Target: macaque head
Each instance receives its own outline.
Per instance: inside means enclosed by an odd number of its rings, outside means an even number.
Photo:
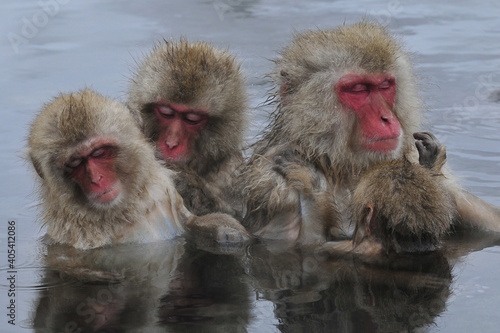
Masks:
[[[152,159],[154,155],[127,108],[119,103],[105,98],[89,90],[84,90],[77,93],[60,96],[44,107],[33,123],[29,139],[29,156],[42,181],[43,187],[49,196],[63,196],[80,204],[98,209],[117,205],[129,196],[135,194],[143,176],[139,171],[143,164]]]
[[[172,163],[188,163],[194,160],[199,160],[208,163],[207,159],[217,159],[221,156],[239,149],[242,139],[242,127],[246,102],[244,83],[239,65],[231,54],[225,51],[218,50],[205,43],[188,43],[185,39],[178,42],[160,41],[150,54],[140,63],[132,80],[129,92],[128,106],[141,120],[145,134],[156,143],[157,151],[160,158]]]
[[[119,197],[122,190],[122,185],[115,168],[117,153],[118,155],[118,145],[112,140],[99,139],[99,140],[89,141],[86,145],[75,150],[74,154],[66,161],[60,161],[64,169],[65,176],[75,182],[80,188],[80,189],[90,202],[97,204],[109,204]]]
[[[370,165],[374,162],[401,157],[403,148],[413,144],[412,133],[418,130],[421,121],[420,102],[417,93],[415,80],[408,56],[401,49],[400,44],[379,25],[364,22],[349,26],[345,25],[333,30],[309,31],[295,36],[294,40],[281,54],[281,58],[276,61],[276,71],[272,75],[279,87],[281,108],[279,124],[285,135],[307,152],[318,155],[327,154],[333,163],[349,162],[358,165]]]
[[[353,194],[351,203],[352,221],[356,226],[354,237],[354,247],[366,247],[367,244],[378,244],[380,248],[386,252],[409,252],[430,251],[439,247],[441,238],[450,228],[455,211],[451,198],[431,170],[419,165],[410,163],[404,156],[402,159],[380,163],[366,171],[362,176]]]

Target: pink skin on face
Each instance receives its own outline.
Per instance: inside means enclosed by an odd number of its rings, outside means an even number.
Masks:
[[[396,93],[396,84],[394,75],[390,74],[371,74],[367,75],[347,74],[340,78],[335,87],[338,96],[341,103],[355,113],[359,119],[362,135],[362,145],[366,150],[389,154],[398,147],[401,134],[401,129],[399,121],[392,111],[394,104]]]
[[[158,141],[158,146],[164,160],[172,162],[181,162],[189,157],[190,151],[194,140],[204,127],[208,120],[208,112],[204,110],[194,109],[181,104],[177,104],[161,101],[154,104],[154,111],[160,130]]]
[[[89,150],[91,151],[82,152],[78,155],[71,158],[65,165],[66,174],[77,183],[90,201],[100,204],[107,204],[112,202],[117,198],[121,191],[121,184],[114,167],[116,156],[116,147],[110,143],[104,142],[100,142]]]

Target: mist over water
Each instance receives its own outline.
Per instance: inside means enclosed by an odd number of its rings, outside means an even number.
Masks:
[[[368,17],[388,26],[412,53],[426,106],[425,129],[432,131],[447,148],[448,162],[464,187],[490,203],[500,206],[500,3],[495,0],[476,2],[462,0],[446,3],[434,1],[269,1],[222,0],[184,1],[121,1],[23,0],[0,3],[0,25],[3,41],[0,45],[1,74],[0,105],[0,281],[0,332],[72,332],[81,327],[90,327],[85,331],[137,331],[141,328],[148,332],[192,331],[267,332],[303,330],[352,332],[377,331],[396,331],[417,328],[427,332],[496,332],[500,323],[497,310],[500,304],[500,236],[488,234],[455,235],[450,242],[459,255],[453,259],[437,257],[402,260],[391,266],[375,269],[347,260],[326,260],[317,254],[300,251],[280,251],[278,247],[260,245],[228,254],[199,251],[184,242],[96,251],[87,259],[76,255],[68,258],[104,275],[98,282],[84,283],[45,268],[43,257],[47,251],[37,240],[45,233],[38,222],[34,174],[25,160],[23,152],[30,123],[43,104],[59,94],[89,87],[105,95],[124,101],[129,78],[137,60],[147,53],[157,40],[184,37],[190,40],[202,40],[229,50],[242,60],[250,95],[251,123],[247,132],[248,144],[264,128],[269,108],[262,105],[271,86],[265,75],[272,70],[272,60],[282,47],[288,44],[294,31],[333,27]],[[12,298],[15,302],[15,327],[8,322]],[[8,296],[12,286],[9,271],[15,271],[15,297]],[[115,280],[105,278],[110,271],[123,274]],[[15,248],[15,256],[9,257],[9,249]]]

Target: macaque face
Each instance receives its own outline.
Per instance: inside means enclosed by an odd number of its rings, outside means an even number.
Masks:
[[[64,164],[64,168],[66,176],[78,184],[88,200],[96,204],[110,204],[116,200],[122,191],[121,183],[116,171],[115,166],[118,150],[117,146],[113,142],[103,141],[99,141],[80,149]]]
[[[194,109],[184,105],[171,103],[161,101],[154,104],[154,111],[157,121],[159,129],[158,143],[157,143],[163,159],[172,162],[182,162],[188,158],[192,149],[195,139],[203,129],[208,119],[208,112],[204,110]]]
[[[342,76],[335,86],[336,92],[341,103],[346,107],[357,115],[361,133],[361,146],[365,149],[369,151],[385,154],[390,154],[399,147],[402,132],[400,124],[393,110],[396,93],[396,83],[394,75],[390,74],[347,74]]]

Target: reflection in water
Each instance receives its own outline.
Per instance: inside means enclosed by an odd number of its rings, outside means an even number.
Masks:
[[[433,253],[368,257],[332,254],[315,250],[290,248],[278,242],[257,243],[243,248],[222,248],[182,239],[143,245],[130,245],[84,251],[62,246],[49,246],[47,250],[45,276],[39,284],[48,287],[40,289],[33,321],[35,332],[249,332],[258,319],[251,314],[259,304],[272,302],[277,325],[268,331],[295,332],[395,332],[429,328],[445,309],[450,292],[452,262],[473,251],[498,243],[498,237],[486,237],[492,233],[465,231],[457,232],[446,241],[442,250]],[[258,326],[257,332],[264,331]]]
[[[202,323],[203,331],[238,332],[246,326],[248,321],[248,291],[241,281],[242,268],[235,257],[208,253],[203,251],[194,250],[182,240],[136,246],[131,245],[85,251],[79,251],[69,247],[53,246],[48,248],[47,262],[48,268],[42,283],[55,286],[41,291],[33,321],[33,325],[37,332],[171,332],[197,330]]]
[[[65,246],[52,246],[48,248],[47,261],[48,266],[59,270],[47,270],[43,283],[49,283],[56,286],[45,290],[40,293],[33,324],[37,332],[119,332],[143,328],[150,332],[155,332],[157,320],[156,311],[159,305],[161,295],[167,293],[179,262],[184,252],[184,241],[178,241],[157,243],[137,246],[122,246],[111,248],[81,251]]]
[[[159,312],[160,322],[173,331],[178,332],[245,332],[245,328],[248,324],[250,304],[249,299],[249,289],[242,281],[243,269],[237,257],[224,254],[216,254],[190,248],[187,252],[178,268],[178,274],[170,286],[170,291],[162,297]]]
[[[250,281],[259,296],[275,303],[275,314],[279,321],[279,329],[283,332],[338,332],[389,332],[410,330],[432,324],[435,317],[444,311],[447,299],[450,293],[451,275],[451,266],[441,253],[435,253],[420,255],[386,257],[376,261],[362,261],[358,258],[347,256],[332,258],[320,253],[309,253],[298,250],[274,251],[261,244],[251,248],[248,260],[248,273]]]

